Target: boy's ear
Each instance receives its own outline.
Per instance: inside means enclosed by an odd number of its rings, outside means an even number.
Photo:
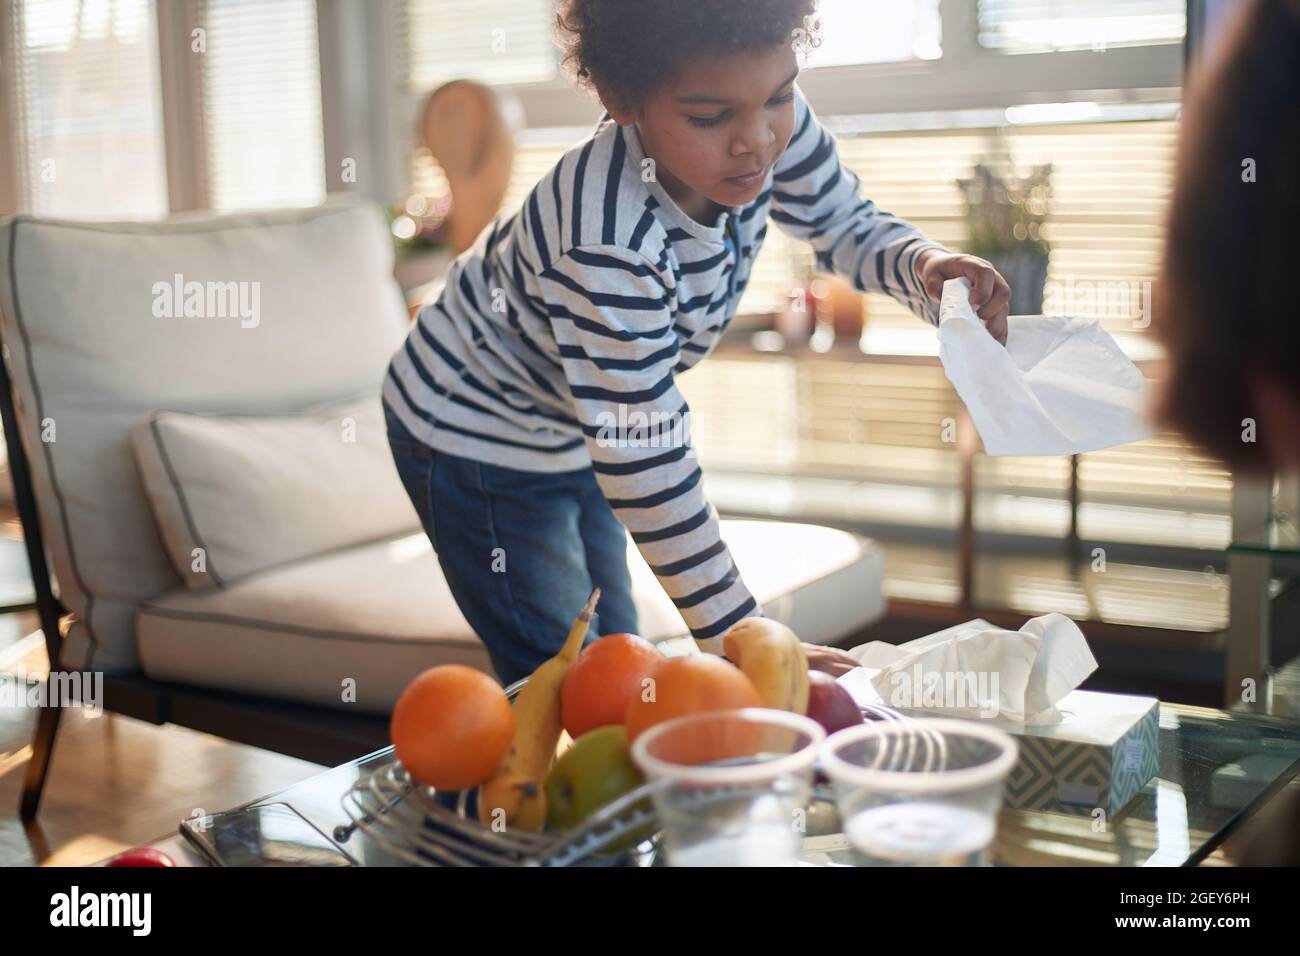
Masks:
[[[597,95],[603,107],[607,111],[617,124],[624,126],[630,125],[640,119],[640,110],[628,106],[610,94],[597,82],[595,86]]]

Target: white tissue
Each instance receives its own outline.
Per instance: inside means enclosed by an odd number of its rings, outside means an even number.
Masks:
[[[1073,620],[1057,612],[1030,619],[1017,632],[998,628],[979,618],[901,645],[870,641],[847,652],[863,666],[840,677],[840,682],[861,705],[884,704],[896,708],[967,717],[996,718],[1027,724],[1059,723],[1061,716],[1055,705],[1098,667],[1081,630]]]
[[[1096,320],[1058,316],[1010,316],[1005,349],[989,334],[969,304],[970,283],[965,278],[945,281],[940,307],[939,350],[944,371],[966,405],[988,455],[1065,455],[1097,450],[1149,437],[1154,432],[1141,416],[1146,379]]]

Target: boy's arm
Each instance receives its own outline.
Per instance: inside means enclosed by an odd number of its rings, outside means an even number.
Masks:
[[[809,242],[816,251],[819,268],[846,277],[858,290],[886,293],[935,326],[939,323],[938,303],[928,296],[918,274],[923,251],[931,249],[946,253],[944,246],[930,241],[910,223],[876,208],[873,202],[859,197],[860,178],[840,162],[834,137],[822,127],[800,90],[795,99],[795,133],[773,172],[772,220],[793,237]]]
[[[718,517],[703,495],[699,465],[689,441],[689,409],[673,378],[679,354],[670,304],[675,291],[644,256],[616,246],[587,246],[574,249],[552,261],[539,278],[576,411],[602,492],[697,639],[716,637],[739,619],[763,613],[743,582],[720,533]]]

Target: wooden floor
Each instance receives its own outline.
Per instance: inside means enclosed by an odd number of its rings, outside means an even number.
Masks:
[[[325,769],[318,765],[230,742],[174,726],[159,727],[113,714],[87,720],[74,710],[64,716],[40,814],[35,825],[24,826],[17,813],[34,716],[15,709],[0,711],[0,865],[81,865],[95,862],[119,851],[176,831],[179,822],[199,809],[213,813],[293,784]]]
[[[17,813],[36,715],[34,709],[0,707],[0,866],[89,864],[123,850],[174,832],[180,821],[198,810],[213,813],[288,786],[322,771],[321,766],[171,725],[157,726],[111,713],[89,718],[75,708],[64,713],[41,809],[36,824],[24,826]],[[12,632],[28,621],[28,615],[4,615],[0,617],[0,671],[34,676],[45,668],[43,647],[34,648]]]
[[[113,714],[87,719],[76,709],[64,714],[37,824],[24,826],[17,814],[36,716],[34,709],[0,707],[0,866],[49,865],[81,865],[96,862],[119,851],[175,832],[180,821],[197,809],[216,812],[299,782],[325,769],[320,766],[171,725],[161,727]],[[0,613],[0,673],[40,678],[48,673],[48,663],[35,612]],[[31,581],[21,543],[21,529],[9,510],[0,504],[0,605],[32,600]]]

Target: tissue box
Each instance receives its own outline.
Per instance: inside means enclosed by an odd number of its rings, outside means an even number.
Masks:
[[[1032,726],[996,719],[985,721],[1016,736],[1020,747],[1019,760],[1008,778],[1004,804],[1015,809],[1042,810],[1088,815],[1098,808],[1105,810],[1108,819],[1115,816],[1157,774],[1158,762],[1159,701],[1154,698],[1076,690],[1065,695],[1057,706],[1066,717],[1058,724]]]
[[[1086,815],[1100,808],[1109,816],[1117,814],[1156,773],[1158,762],[1159,701],[1151,698],[1074,690],[1096,669],[1096,662],[1077,623],[1057,612],[1032,618],[1014,633],[979,618],[897,646],[876,641],[848,651],[861,665],[836,679],[862,707],[886,705],[920,716],[944,714],[983,721],[1017,736],[1020,746],[1019,761],[1007,780],[1006,803],[1013,808],[1056,811]],[[1054,710],[1063,716],[1056,724],[1024,723],[1023,716],[1051,718]],[[1015,715],[1019,719],[989,717],[985,714]]]

